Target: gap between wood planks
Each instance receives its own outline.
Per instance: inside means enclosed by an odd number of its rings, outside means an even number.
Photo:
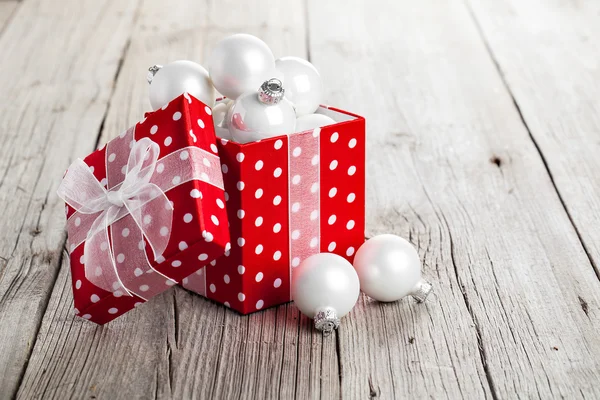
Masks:
[[[29,362],[31,355],[39,337],[39,332],[43,321],[43,317],[46,313],[49,303],[49,301],[55,287],[65,254],[68,258],[67,243],[68,239],[65,233],[64,239],[60,247],[62,250],[57,262],[57,266],[54,270],[51,282],[51,289],[44,298],[44,304],[41,311],[42,316],[37,323],[34,333],[34,338],[29,349],[23,366],[20,372],[16,387],[14,392],[12,398],[15,399],[22,384]],[[117,68],[112,81],[112,86],[109,98],[112,100],[118,78],[120,74],[124,60],[130,46],[131,39],[129,38],[126,42],[117,64]],[[101,136],[103,132],[110,105],[110,99],[106,107],[101,123],[97,132],[97,137],[95,142],[94,149],[98,147]],[[138,5],[133,21],[135,23],[139,15],[141,5]],[[46,197],[47,202],[49,193]],[[0,30],[0,35],[3,33]]]
[[[594,271],[597,278],[600,280],[600,269],[593,259],[589,250],[584,241],[580,231],[573,218],[555,182],[554,177],[546,159],[523,114],[520,106],[511,88],[506,79],[505,73],[502,69],[476,16],[471,5],[470,0],[465,0],[465,4],[469,14],[477,30],[489,56],[493,63],[507,92],[511,98],[519,117],[529,136],[536,150],[539,155],[553,187],[562,206],[575,232],[588,260]],[[495,155],[490,161],[495,164],[501,169],[502,159]]]
[[[597,278],[600,280],[600,270],[593,259],[571,214],[556,184],[554,177],[543,152],[533,134],[527,122],[519,104],[506,78],[506,76],[474,12],[471,5],[471,0],[463,0],[466,8],[485,47],[486,51],[490,58],[498,74],[503,85],[510,97],[521,122],[526,130],[531,141],[539,155],[554,190],[573,228],[591,266]],[[477,334],[478,347],[486,378],[490,387],[491,394],[493,399],[497,400],[498,396],[490,370],[486,362],[487,358],[484,346],[482,344],[481,331],[476,317],[472,311],[466,292],[462,289],[462,284],[461,289],[467,309],[473,320]],[[454,260],[454,255],[452,237],[448,229],[450,237],[451,256],[456,275],[456,279],[460,283],[458,272]],[[502,160],[498,155],[493,155],[489,161],[494,164],[502,171]],[[579,295],[578,297],[583,311],[588,315],[588,305]]]

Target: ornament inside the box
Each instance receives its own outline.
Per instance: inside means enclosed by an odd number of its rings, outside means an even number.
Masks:
[[[210,107],[213,106],[215,99],[215,92],[207,71],[200,65],[191,61],[183,60],[178,60],[163,66],[159,65],[155,65],[149,68],[148,81],[150,85],[149,92],[149,97],[152,108],[157,110],[184,93],[188,93]]]
[[[258,38],[247,34],[237,34],[225,38],[217,43],[208,61],[208,73],[199,65],[190,61],[177,61],[165,66],[156,65],[149,68],[150,100],[153,108],[158,109],[180,93],[187,92],[198,98],[211,107],[215,105],[213,120],[216,136],[240,143],[247,143],[281,135],[307,131],[336,123],[327,116],[317,112],[323,98],[323,86],[321,77],[315,66],[306,60],[291,56],[275,59],[268,45]],[[215,104],[213,85],[215,89],[226,97]]]
[[[239,143],[246,143],[293,132],[296,124],[296,118],[293,106],[289,102],[284,100],[284,89],[280,80],[273,78],[263,82],[258,92],[249,92],[242,94],[235,102],[227,114],[227,125],[232,139]]]

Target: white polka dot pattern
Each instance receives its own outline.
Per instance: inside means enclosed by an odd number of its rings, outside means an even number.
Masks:
[[[156,233],[164,234],[164,228],[174,230],[163,256],[156,257],[156,262],[150,249],[138,234],[139,230],[129,225],[113,224],[112,230],[114,241],[123,243],[114,247],[115,260],[120,267],[120,276],[134,296],[127,296],[120,282],[107,281],[108,292],[91,284],[84,275],[83,256],[83,246],[70,245],[75,307],[82,312],[78,314],[97,323],[105,323],[140,304],[178,282],[191,284],[190,274],[204,281],[204,270],[199,268],[222,253],[228,239],[225,206],[220,207],[217,198],[224,206],[224,194],[215,187],[197,182],[183,182],[182,176],[172,174],[165,166],[163,162],[159,162],[155,171],[179,186],[166,192],[171,204],[165,208],[173,211],[173,227],[169,228],[160,224],[161,219],[151,215],[143,215],[142,222],[147,230],[154,227]],[[160,146],[160,158],[188,146],[198,146],[213,153],[216,149],[210,138],[213,131],[211,122],[202,127],[196,121],[202,118],[207,123],[208,117],[203,104],[187,95],[173,100],[162,109],[150,114],[135,127],[135,138],[149,137]],[[84,161],[91,166],[90,170],[102,185],[109,189],[123,180],[129,151],[134,145],[132,128],[106,146],[86,157]],[[89,229],[90,224],[76,214],[68,224],[70,236],[74,229]],[[130,252],[142,254],[147,251],[153,266],[160,274],[137,262]],[[203,238],[211,245],[204,245],[202,253],[197,245],[201,239],[199,226],[208,222],[208,231]],[[188,149],[177,152],[175,160],[188,162],[193,157]],[[210,227],[212,215],[219,221],[219,226]],[[103,276],[102,269],[92,266],[95,275]],[[115,151],[118,141],[122,142],[118,145],[127,151]],[[194,133],[199,127],[204,129],[201,136]],[[99,244],[97,248],[108,249],[108,244]],[[75,212],[66,207],[67,217]],[[105,167],[109,164],[116,167],[109,168],[109,177]],[[203,197],[211,199],[211,205],[203,201]],[[220,272],[219,277],[222,286],[224,273]],[[200,253],[205,254],[206,260],[200,261]],[[218,289],[220,284],[214,283]]]
[[[364,237],[364,121],[360,119],[315,130],[320,150],[311,155],[306,145],[288,142],[297,135],[284,136],[248,146],[220,140],[215,144],[206,142],[206,133],[213,128],[202,105],[197,116],[190,118],[183,113],[178,121],[173,120],[172,115],[178,111],[175,99],[165,108],[163,121],[154,119],[151,113],[143,128],[148,136],[152,135],[150,129],[156,124],[155,139],[161,146],[161,151],[171,152],[180,147],[181,138],[165,123],[185,125],[193,121],[183,132],[186,141],[199,145],[220,156],[220,166],[225,182],[227,207],[220,208],[211,189],[202,185],[187,186],[185,194],[188,202],[196,202],[204,214],[203,220],[197,213],[175,199],[175,220],[185,231],[202,222],[206,223],[204,237],[212,247],[218,236],[217,228],[225,230],[230,226],[232,246],[229,257],[218,257],[199,250],[188,237],[181,237],[173,243],[178,252],[178,243],[184,240],[189,246],[184,252],[194,252],[192,259],[179,258],[183,265],[176,268],[170,266],[174,259],[169,257],[159,266],[162,270],[206,267],[189,276],[169,280],[162,278],[162,288],[169,288],[167,281],[181,283],[197,292],[244,313],[256,311],[289,300],[290,268],[299,265],[302,257],[289,255],[289,243],[306,241],[305,245],[313,252],[330,250],[351,259]],[[295,215],[304,215],[304,225],[308,221],[317,225],[317,235],[308,234],[300,226],[290,229],[289,221]],[[295,160],[317,170],[315,179],[308,179],[304,172],[290,173],[288,169]],[[122,306],[118,303],[103,305],[106,315],[113,306],[120,314],[142,300],[132,298],[130,306]],[[292,187],[303,188],[302,197],[292,198],[287,190]],[[82,292],[86,288],[85,277],[72,275],[83,282],[77,292]],[[83,316],[89,314],[85,307],[75,304]],[[172,137],[172,143],[166,148],[163,143],[167,136]],[[152,288],[145,292],[139,290],[140,285],[135,288],[145,299]],[[213,225],[211,215],[217,216],[220,225]],[[313,195],[319,201],[313,206],[309,201]],[[220,216],[229,213],[229,223]],[[81,256],[81,246],[72,253]],[[191,214],[192,220],[188,223],[185,214]],[[114,300],[127,300],[128,296],[122,296]],[[86,290],[88,303],[92,293]],[[263,276],[258,282],[256,278],[260,272]],[[259,217],[263,218],[260,224],[255,223]],[[206,254],[206,259],[200,260],[201,254]],[[203,128],[197,120],[203,120]],[[95,175],[102,181],[103,175]],[[336,192],[329,196],[334,187]]]
[[[351,260],[363,240],[364,202],[364,133],[361,122],[325,127],[308,133],[318,145],[312,153],[304,137],[299,138],[295,135],[263,140],[261,144],[242,146],[232,142],[220,143],[221,164],[227,166],[224,176],[228,198],[227,207],[230,218],[232,240],[236,243],[229,257],[221,258],[215,267],[219,277],[207,282],[207,289],[213,282],[218,289],[215,293],[208,292],[208,296],[243,313],[251,312],[289,300],[290,269],[296,267],[306,256],[290,254],[290,245],[293,253],[295,243],[303,243],[309,254],[324,251],[331,251]],[[308,221],[316,227],[314,234],[304,229]],[[294,221],[295,216],[303,220],[300,225]],[[295,187],[299,190],[298,195],[293,192]],[[312,177],[306,173],[316,171]]]

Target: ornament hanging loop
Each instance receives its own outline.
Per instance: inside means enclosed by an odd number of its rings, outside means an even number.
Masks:
[[[338,328],[340,324],[340,320],[337,316],[336,311],[332,308],[326,307],[319,310],[315,316],[314,319],[315,328],[318,330],[323,332],[324,336],[330,335],[334,330]]]
[[[414,291],[410,295],[419,303],[424,302],[428,296],[432,291],[433,287],[431,283],[423,279],[422,279],[416,284]]]
[[[147,76],[147,80],[148,84],[151,84],[153,79],[156,74],[163,66],[158,64],[150,67],[149,67]]]
[[[260,88],[258,94],[260,102],[264,104],[273,105],[279,103],[283,99],[285,92],[282,83],[279,79],[275,78],[271,78],[263,83]]]

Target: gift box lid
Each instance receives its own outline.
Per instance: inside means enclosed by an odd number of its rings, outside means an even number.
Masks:
[[[146,114],[146,118],[87,157],[72,164],[58,192],[66,200],[71,262],[76,313],[97,323],[105,323],[195,273],[230,249],[228,222],[225,204],[227,196],[224,191],[221,167],[213,124],[212,109],[185,92],[160,109]],[[109,221],[95,236],[89,233],[99,216],[107,217]],[[109,258],[111,263],[104,262],[104,269],[98,267],[98,262]]]

